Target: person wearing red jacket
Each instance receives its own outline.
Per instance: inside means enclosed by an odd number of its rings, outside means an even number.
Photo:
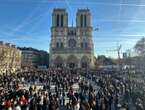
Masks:
[[[5,100],[4,104],[6,109],[9,110],[11,110],[12,104],[12,103],[10,99],[6,99],[8,100]]]
[[[19,101],[20,101],[21,108],[22,110],[26,110],[27,109],[28,101],[23,94],[22,96],[21,96]]]

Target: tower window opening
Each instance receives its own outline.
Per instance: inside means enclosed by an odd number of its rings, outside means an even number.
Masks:
[[[81,27],[83,27],[83,15],[81,15],[80,20],[81,25],[80,23]]]
[[[56,26],[59,27],[59,15],[57,13],[57,17]]]
[[[84,27],[88,26],[87,25],[87,18],[85,14],[84,16]]]
[[[63,15],[61,15],[61,26],[62,28],[64,23],[63,22]]]

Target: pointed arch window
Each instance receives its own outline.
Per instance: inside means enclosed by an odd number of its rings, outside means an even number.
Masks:
[[[65,26],[63,25],[64,23],[63,22],[63,18],[64,18],[62,14],[61,17],[61,27]]]
[[[80,18],[80,23],[82,24],[80,24],[82,28],[83,26],[83,15],[81,15]]]
[[[59,19],[59,14],[57,14],[56,26],[59,27],[59,21],[60,17]]]
[[[87,18],[85,14],[84,16],[84,27],[88,26],[87,25]]]
[[[85,46],[85,48],[88,48],[88,45],[86,41]]]
[[[56,48],[59,48],[59,42],[56,43]]]
[[[64,44],[62,42],[61,44],[61,48],[64,48]]]

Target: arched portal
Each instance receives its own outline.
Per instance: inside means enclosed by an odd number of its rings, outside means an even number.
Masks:
[[[67,67],[72,68],[77,68],[78,64],[78,61],[76,56],[73,55],[69,55],[71,56],[68,56],[67,61]]]
[[[81,65],[81,67],[84,68],[88,68],[89,66],[89,58],[87,56],[83,56],[81,59],[81,63],[80,61]]]
[[[55,67],[59,68],[63,67],[63,58],[61,56],[57,56],[54,61]]]

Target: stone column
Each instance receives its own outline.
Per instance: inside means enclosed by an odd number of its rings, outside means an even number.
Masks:
[[[76,21],[76,27],[80,27],[80,14],[77,14]]]
[[[68,27],[68,14],[66,12],[64,15],[64,26],[67,27]]]

